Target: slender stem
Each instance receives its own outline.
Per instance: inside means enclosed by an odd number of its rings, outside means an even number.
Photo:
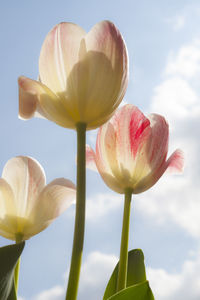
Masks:
[[[14,281],[16,294],[17,296],[18,287],[19,277],[20,263],[20,259],[21,261],[20,256],[15,267],[14,276]],[[17,233],[15,236],[15,238],[16,244],[21,242],[23,239],[23,235],[21,233]]]
[[[118,273],[117,287],[117,291],[119,291],[125,288],[126,287],[127,275],[128,255],[128,249],[129,233],[130,213],[131,202],[132,194],[132,189],[126,189],[125,192],[124,211],[123,218],[123,222],[121,239],[120,258],[119,262]]]
[[[15,290],[17,295],[18,287],[19,277],[20,263],[20,259],[21,261],[20,256],[15,267],[14,276]]]
[[[77,297],[79,280],[81,267],[82,256],[84,240],[85,216],[85,180],[86,182],[85,175],[85,151],[86,129],[86,123],[78,123],[76,127],[77,131],[77,185],[76,208],[75,224],[74,233],[74,237],[72,254],[70,271],[69,275],[68,286],[66,296],[66,300],[75,300]]]

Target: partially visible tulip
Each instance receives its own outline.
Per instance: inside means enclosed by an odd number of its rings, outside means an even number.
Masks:
[[[130,104],[124,106],[105,124],[99,129],[96,144],[96,153],[87,145],[87,166],[92,169],[97,169],[105,182],[111,189],[119,193],[125,193],[125,190],[129,189],[135,194],[143,192],[152,187],[159,179],[167,169],[178,172],[182,172],[184,162],[182,150],[176,150],[167,160],[169,131],[168,125],[164,117],[156,114],[151,114],[147,119],[138,108]]]
[[[45,185],[45,174],[43,169],[37,161],[29,157],[21,156],[10,159],[3,169],[2,177],[0,180],[0,235],[8,239],[15,240],[26,240],[45,229],[57,217],[69,207],[74,200],[76,192],[74,184],[69,180],[62,178],[56,179],[47,185]]]
[[[32,80],[23,76],[19,77],[19,116],[24,119],[28,119],[40,115],[66,128],[76,128],[76,123],[85,123],[88,129],[97,128],[108,120],[120,103],[125,93],[128,79],[128,60],[126,47],[123,39],[118,29],[110,21],[103,21],[95,25],[88,34],[80,26],[70,23],[61,23],[55,26],[48,34],[43,44],[40,55],[39,62],[39,81]]]

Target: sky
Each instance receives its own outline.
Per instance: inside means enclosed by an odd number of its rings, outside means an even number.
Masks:
[[[157,184],[149,190],[133,197],[131,216],[129,249],[140,248],[144,251],[148,279],[157,300],[196,300],[200,299],[200,170],[200,83],[200,4],[199,0],[140,1],[130,0],[74,1],[24,0],[14,1],[9,0],[0,2],[0,16],[1,40],[0,55],[1,77],[1,92],[0,111],[1,129],[0,170],[9,159],[18,155],[27,155],[36,158],[44,168],[48,182],[58,177],[65,177],[75,182],[76,174],[76,136],[75,131],[62,128],[49,121],[35,118],[28,121],[18,120],[18,92],[17,79],[21,74],[36,80],[38,76],[38,59],[43,40],[52,27],[62,21],[77,23],[87,31],[95,24],[106,19],[114,22],[124,37],[129,52],[129,85],[123,101],[137,105],[145,114],[154,113],[162,114],[168,120],[170,128],[169,155],[177,148],[181,148],[185,155],[185,169],[182,175],[164,174]],[[119,253],[123,207],[123,197],[108,189],[98,174],[87,170],[87,209],[84,253],[78,300],[100,300],[110,275],[119,257]],[[64,298],[72,248],[74,217],[74,206],[72,206],[44,231],[27,241],[21,260],[19,290],[20,300],[60,300]],[[87,132],[87,143],[95,147],[96,131]],[[10,244],[10,241],[0,237],[0,246]]]

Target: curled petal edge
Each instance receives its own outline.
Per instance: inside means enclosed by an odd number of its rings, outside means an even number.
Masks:
[[[20,119],[25,120],[29,119],[33,117],[37,117],[42,118],[49,119],[44,111],[41,106],[40,103],[39,98],[40,100],[40,95],[44,94],[48,96],[46,97],[51,97],[55,98],[56,96],[44,85],[38,81],[30,79],[24,76],[20,76],[18,79],[19,93],[19,113],[18,115]]]
[[[173,153],[168,159],[162,166],[161,168],[160,168],[156,171],[152,171],[150,174],[137,184],[133,191],[134,194],[137,194],[145,191],[152,187],[160,178],[164,173],[166,170],[174,174],[182,173],[184,168],[184,155],[182,150],[178,149],[177,150],[173,152]]]
[[[86,166],[87,168],[96,172],[98,172],[97,165],[96,167],[95,153],[93,149],[88,145],[86,145]]]

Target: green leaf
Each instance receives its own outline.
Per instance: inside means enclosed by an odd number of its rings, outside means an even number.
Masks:
[[[127,287],[146,281],[146,275],[144,261],[144,256],[142,250],[138,249],[135,249],[128,252],[128,260],[127,281]],[[105,291],[104,295],[103,300],[107,299],[116,293],[117,287],[118,267],[118,262],[111,276]]]
[[[145,281],[145,282],[137,284],[122,290],[109,298],[108,300],[155,300],[153,294],[149,285],[148,281]]]
[[[141,249],[135,249],[128,252],[128,262],[127,281],[127,287],[146,281],[146,274],[144,260],[144,255]]]
[[[0,299],[8,300],[12,300],[16,299],[16,295],[14,285],[14,272],[15,266],[23,250],[25,243],[26,242],[22,242],[20,243],[11,245],[3,247],[0,248]]]

